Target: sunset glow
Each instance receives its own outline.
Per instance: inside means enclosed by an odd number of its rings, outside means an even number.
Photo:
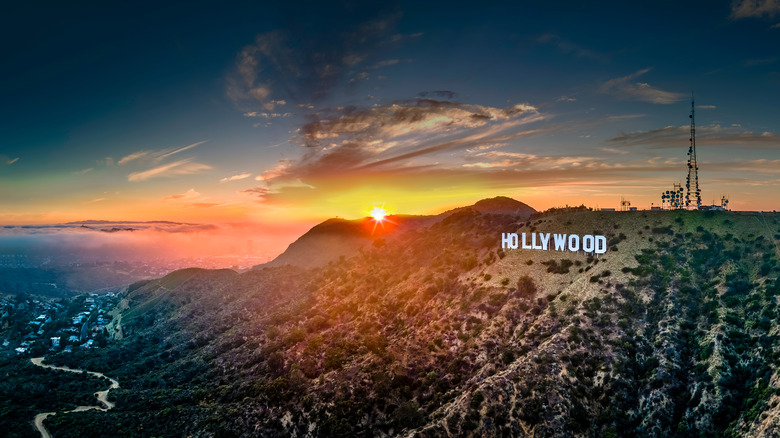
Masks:
[[[82,220],[135,221],[159,220],[212,225],[224,232],[235,224],[254,224],[252,240],[280,239],[282,228],[286,239],[330,217],[359,218],[370,203],[400,214],[433,214],[496,195],[511,196],[540,210],[567,205],[616,208],[623,197],[642,210],[660,203],[660,193],[685,179],[691,91],[695,91],[699,175],[705,204],[727,195],[734,210],[776,210],[780,205],[777,194],[780,133],[775,96],[780,95],[775,48],[780,30],[767,9],[736,8],[725,3],[703,15],[693,8],[670,15],[664,7],[643,9],[641,21],[632,5],[595,6],[583,21],[583,11],[524,4],[463,14],[453,5],[393,3],[386,7],[260,6],[205,8],[194,5],[187,15],[152,18],[134,11],[95,10],[95,17],[70,13],[17,15],[19,31],[33,38],[10,48],[0,91],[0,110],[7,126],[0,135],[0,225],[57,224]],[[116,26],[100,26],[101,16],[117,18]],[[235,17],[245,17],[246,23],[234,26]]]

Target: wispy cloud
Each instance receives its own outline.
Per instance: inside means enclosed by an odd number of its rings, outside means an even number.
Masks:
[[[780,146],[780,136],[771,132],[754,133],[746,130],[739,125],[731,126],[722,126],[718,124],[697,127],[697,146],[719,147],[730,148],[739,145],[741,150],[777,150]],[[609,144],[624,146],[648,146],[653,149],[678,148],[687,144],[689,137],[689,126],[669,126],[652,130],[623,133],[608,140]]]
[[[134,172],[128,175],[128,181],[133,182],[139,182],[154,178],[168,177],[192,174],[211,169],[213,167],[200,163],[192,162],[192,159],[185,159],[159,166],[144,171]]]
[[[220,179],[220,183],[224,183],[227,182],[241,180],[253,176],[249,173],[240,173],[242,174],[238,174]]]
[[[205,140],[185,146],[174,148],[169,148],[151,151],[147,150],[135,152],[124,157],[118,161],[117,165],[124,166],[130,164],[142,164],[148,166],[155,166],[146,170],[133,172],[128,175],[128,181],[133,182],[143,181],[154,178],[192,174],[211,169],[211,166],[205,164],[194,162],[192,158],[185,158],[174,162],[164,163],[168,158],[189,150],[206,142]]]
[[[9,165],[13,164],[19,160],[19,157],[13,158],[4,155],[0,155],[0,163],[7,165]]]
[[[607,152],[613,154],[623,155],[627,155],[631,152],[628,151],[614,148],[603,147],[598,149],[599,150],[603,152]]]
[[[120,159],[117,164],[121,166],[134,161],[139,160],[146,157],[150,155],[150,151],[137,151],[126,156]]]
[[[182,147],[176,148],[169,148],[153,151],[143,150],[132,153],[120,159],[117,164],[121,166],[136,161],[144,161],[151,162],[154,164],[158,163],[171,156],[193,148],[206,142],[208,140],[205,140]]]
[[[778,58],[775,56],[768,57],[755,59],[749,59],[744,61],[744,65],[747,67],[751,67],[772,64],[776,62]]]
[[[173,195],[164,197],[163,201],[186,200],[191,200],[199,198],[201,195],[200,193],[191,188],[187,192],[180,194]]]
[[[74,172],[74,174],[81,175],[85,175],[95,169],[93,168],[87,168],[80,171]]]
[[[678,102],[684,99],[686,95],[681,93],[666,91],[656,88],[647,83],[639,82],[634,82],[634,80],[650,71],[650,68],[646,68],[629,75],[604,82],[598,90],[602,93],[612,95],[622,100],[632,100],[648,102],[656,104],[670,104]]]
[[[561,53],[573,55],[577,57],[595,60],[602,62],[609,62],[609,56],[586,48],[558,35],[552,34],[545,34],[537,39],[538,42],[552,45]]]
[[[732,3],[732,8],[730,17],[733,19],[737,19],[753,17],[773,17],[780,14],[780,0],[737,0]]]
[[[335,185],[344,184],[348,181],[368,179],[381,175],[402,175],[435,167],[460,166],[467,150],[484,152],[506,141],[534,134],[537,130],[527,129],[527,125],[544,120],[548,117],[529,104],[517,104],[502,108],[431,99],[416,98],[363,108],[339,108],[320,112],[319,117],[301,127],[294,140],[306,148],[301,157],[282,161],[254,178],[266,185],[243,192],[269,199],[280,193],[315,191],[326,192]],[[502,159],[518,160],[518,156],[497,158],[485,154],[484,159],[496,163]],[[467,161],[477,167],[478,158]],[[437,165],[439,159],[444,159],[449,164]]]
[[[718,107],[714,105],[697,105],[696,108],[701,109],[715,109]]]

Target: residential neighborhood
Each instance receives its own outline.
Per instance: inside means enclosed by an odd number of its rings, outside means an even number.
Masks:
[[[9,356],[34,356],[59,351],[70,352],[77,348],[87,349],[105,347],[109,337],[107,327],[113,319],[108,313],[119,301],[114,293],[84,294],[68,299],[48,299],[20,294],[0,297],[0,355]]]

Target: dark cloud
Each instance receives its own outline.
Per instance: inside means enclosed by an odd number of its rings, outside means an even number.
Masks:
[[[296,24],[284,30],[279,30],[257,35],[254,42],[241,50],[236,59],[235,69],[227,78],[227,95],[243,110],[260,109],[269,112],[280,106],[280,102],[289,102],[294,105],[315,103],[328,95],[335,86],[371,77],[365,69],[377,69],[397,64],[400,60],[385,56],[410,38],[395,31],[401,14],[390,12],[380,17],[367,19],[360,24],[346,23],[339,25],[321,22],[321,17],[296,17]]]
[[[418,96],[426,98],[427,97],[431,97],[435,98],[452,100],[457,98],[457,93],[447,90],[437,90],[433,91],[424,91],[419,93]]]

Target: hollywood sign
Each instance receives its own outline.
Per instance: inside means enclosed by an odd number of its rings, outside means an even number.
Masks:
[[[523,249],[543,250],[545,251],[553,249],[557,251],[566,251],[577,252],[581,250],[587,253],[604,254],[607,249],[607,240],[605,236],[599,235],[585,235],[581,237],[576,234],[565,234],[535,233],[530,233],[530,245],[527,237],[527,233],[521,233],[521,237],[516,233],[502,233],[502,249],[518,249],[519,247]]]

